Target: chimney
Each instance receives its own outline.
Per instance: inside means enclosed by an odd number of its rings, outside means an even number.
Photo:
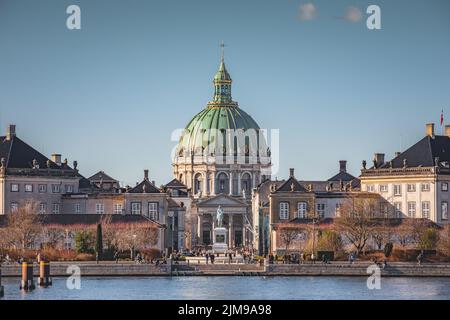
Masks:
[[[290,168],[289,171],[289,177],[294,177],[294,168]]]
[[[12,140],[12,138],[16,136],[16,126],[13,124],[9,124],[8,129],[7,127],[6,140]]]
[[[374,156],[374,160],[376,163],[377,168],[382,166],[384,164],[385,154],[383,153],[375,153]]]
[[[428,123],[430,124],[426,124],[426,135],[432,137],[434,137],[434,123]]]
[[[340,172],[342,172],[346,173],[347,171],[347,161],[345,160],[340,160],[339,162],[340,168]]]
[[[61,154],[52,154],[51,156],[51,160],[59,166],[61,165]]]
[[[146,169],[144,171],[144,179],[147,180],[149,179],[149,171],[150,170]]]
[[[395,157],[397,157],[401,155],[401,153],[402,152],[398,151],[396,152],[395,153]]]
[[[450,125],[446,125],[445,128],[445,135],[448,137],[450,137]]]

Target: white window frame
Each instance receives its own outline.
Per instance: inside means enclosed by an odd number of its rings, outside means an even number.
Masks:
[[[142,203],[140,202],[132,202],[131,205],[131,214],[137,215],[141,215],[142,213]]]
[[[342,203],[336,203],[335,206],[335,215],[336,217],[340,217],[341,213]]]
[[[10,191],[13,192],[19,192],[20,190],[19,184],[15,183],[12,183],[11,186]]]
[[[60,193],[60,191],[61,187],[60,184],[52,184],[52,193]]]
[[[297,203],[297,209],[296,218],[303,219],[307,217],[307,202],[305,201],[301,201]]]
[[[73,185],[68,184],[70,185],[65,185],[65,192],[68,193],[73,193],[74,187],[73,189]]]
[[[448,184],[447,182],[443,182],[441,185],[441,191],[446,192],[448,191]]]
[[[325,210],[326,206],[325,203],[317,203],[316,206],[317,214],[319,218],[324,218],[325,216]]]
[[[402,185],[400,184],[394,184],[393,186],[393,190],[394,196],[401,196],[402,194]]]
[[[431,190],[430,183],[422,183],[421,186],[421,191],[424,192],[429,192]]]
[[[430,215],[430,201],[423,201],[421,206],[422,210],[422,218],[426,218],[429,219]]]
[[[410,201],[407,203],[408,207],[408,217],[411,218],[415,218],[416,214],[416,202],[414,201]]]
[[[441,204],[441,220],[448,220],[448,201],[442,201]]]
[[[289,218],[289,203],[287,202],[280,202],[279,205],[279,219],[282,220],[288,220]]]
[[[408,185],[407,183],[407,192],[416,192],[416,184],[409,183]]]
[[[10,211],[13,212],[17,212],[19,207],[19,204],[16,202],[11,202],[10,207]]]
[[[81,214],[81,207],[80,203],[75,203],[75,213],[79,214],[80,212]]]
[[[52,214],[59,214],[60,212],[60,204],[58,203],[53,203],[52,206]]]
[[[24,191],[29,193],[32,192],[33,192],[33,184],[25,184]]]
[[[47,191],[47,185],[45,184],[39,184],[38,187],[38,192],[41,193],[46,193]]]
[[[96,215],[97,214],[104,214],[105,210],[105,208],[104,203],[96,203],[95,208]]]
[[[43,202],[39,204],[39,208],[38,213],[41,214],[45,214],[47,210],[47,204],[44,202]]]
[[[394,202],[394,217],[397,218],[401,218],[402,216],[402,203],[400,202]]]
[[[158,202],[148,202],[148,216],[151,220],[158,221],[159,219],[159,213],[158,208],[159,210],[159,206]]]
[[[367,192],[374,192],[375,188],[375,186],[371,184],[368,184],[366,188],[367,190]]]
[[[379,187],[379,192],[382,193],[387,193],[388,191],[388,185],[386,184],[380,184]]]
[[[123,207],[122,203],[115,203],[114,206],[114,214],[122,214],[123,208]]]

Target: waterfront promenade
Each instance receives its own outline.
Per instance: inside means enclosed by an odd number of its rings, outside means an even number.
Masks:
[[[132,262],[102,262],[98,264],[94,262],[51,262],[51,277],[62,277],[71,275],[70,266],[78,266],[81,276],[182,276],[367,276],[370,262],[356,262],[352,264],[345,262],[332,262],[328,264],[317,263],[313,264],[270,264],[262,265],[258,264],[228,263],[216,264],[199,264],[173,263],[169,260],[167,264],[136,264]],[[413,263],[393,262],[388,264],[386,268],[380,268],[381,276],[400,277],[450,277],[450,263],[427,263],[420,265]],[[20,277],[21,267],[17,264],[2,265],[2,277]],[[34,273],[37,277],[39,271],[38,267],[35,263]]]

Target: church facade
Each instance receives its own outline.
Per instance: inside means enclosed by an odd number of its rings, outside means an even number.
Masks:
[[[187,240],[191,247],[211,245],[215,223],[215,214],[219,205],[224,209],[224,225],[228,230],[228,247],[237,247],[249,245],[252,241],[252,230],[251,197],[252,190],[264,180],[270,179],[271,171],[270,151],[262,130],[253,118],[239,107],[238,103],[233,101],[231,93],[232,79],[225,66],[224,58],[222,53],[219,69],[214,77],[214,95],[212,100],[207,103],[206,107],[189,121],[179,141],[173,163],[173,177],[189,191],[186,197],[174,197],[176,201],[190,204],[186,207],[185,228]]]

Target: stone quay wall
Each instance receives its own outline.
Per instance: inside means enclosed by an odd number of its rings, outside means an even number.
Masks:
[[[94,262],[51,262],[51,277],[66,277],[71,275],[69,267],[73,265],[80,267],[81,276],[365,276],[369,276],[368,267],[372,264],[364,262],[358,262],[353,264],[334,262],[327,264],[268,264],[264,266],[253,264],[209,264],[189,265],[182,263],[173,265],[169,260],[168,264],[157,265],[153,264],[116,263],[102,262],[98,264]],[[410,277],[450,277],[450,264],[427,264],[417,265],[413,263],[390,263],[384,269],[380,266],[381,276]],[[19,264],[3,265],[1,269],[2,277],[21,277],[21,268]],[[34,275],[39,276],[39,266],[34,263]]]

